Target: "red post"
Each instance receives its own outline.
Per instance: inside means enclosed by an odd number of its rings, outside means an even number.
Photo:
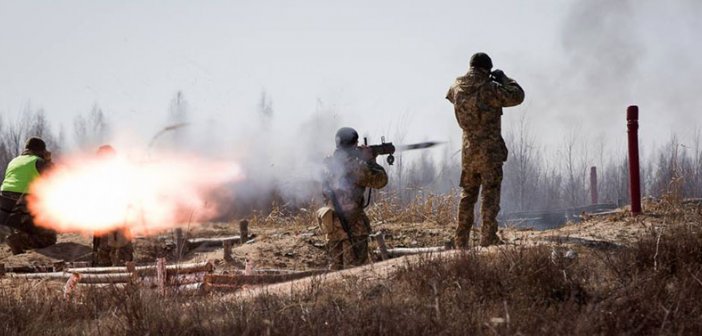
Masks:
[[[591,204],[593,205],[598,204],[598,196],[597,175],[597,170],[595,166],[592,166],[590,170],[590,182],[591,200]]]
[[[627,121],[628,143],[629,178],[631,205],[631,213],[635,216],[641,213],[640,173],[639,162],[638,137],[638,106],[632,105],[627,108]]]

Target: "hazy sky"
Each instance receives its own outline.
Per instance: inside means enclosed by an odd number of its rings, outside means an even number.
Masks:
[[[506,128],[526,112],[535,135],[546,144],[557,146],[564,134],[574,132],[590,138],[604,137],[617,146],[624,142],[625,130],[624,112],[628,103],[641,105],[642,137],[663,142],[675,129],[688,136],[702,120],[699,80],[701,73],[699,35],[702,30],[702,1],[544,1],[150,1],[0,1],[0,113],[4,120],[13,120],[27,103],[44,108],[54,126],[70,129],[74,116],[87,113],[96,102],[106,113],[118,132],[127,131],[147,139],[165,124],[170,99],[181,89],[189,104],[191,121],[215,133],[249,133],[256,122],[256,106],[264,89],[272,99],[274,109],[274,130],[287,140],[322,107],[336,111],[339,124],[354,126],[365,135],[393,137],[401,127],[407,127],[406,141],[459,140],[460,132],[445,94],[453,79],[466,71],[469,57],[478,50],[491,54],[494,64],[523,85],[527,99],[522,106],[505,110]]]

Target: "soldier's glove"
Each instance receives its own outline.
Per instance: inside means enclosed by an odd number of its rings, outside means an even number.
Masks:
[[[500,83],[504,83],[506,81],[507,77],[503,71],[499,69],[497,69],[493,71],[492,70],[491,75],[495,80],[496,81]]]

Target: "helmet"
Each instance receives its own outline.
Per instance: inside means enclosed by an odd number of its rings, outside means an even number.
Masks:
[[[344,127],[339,129],[336,133],[335,139],[337,148],[342,148],[356,146],[359,138],[358,133],[352,128],[348,127]]]
[[[478,52],[473,55],[470,60],[470,67],[474,67],[481,68],[488,70],[490,70],[493,66],[491,58],[485,53],[481,52]]]

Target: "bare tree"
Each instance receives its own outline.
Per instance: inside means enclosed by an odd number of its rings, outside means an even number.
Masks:
[[[50,124],[43,109],[34,110],[28,102],[23,108],[19,116],[12,123],[3,123],[0,129],[0,164],[3,176],[7,163],[15,157],[21,154],[26,140],[30,137],[40,137],[45,141],[49,150],[54,151],[60,151],[61,146],[53,132]]]
[[[104,143],[108,138],[110,134],[110,126],[101,108],[96,104],[94,104],[87,116],[78,115],[74,119],[73,126],[75,142],[78,147],[82,149],[91,149]]]
[[[188,119],[189,104],[186,100],[182,91],[178,91],[171,101],[169,106],[167,126],[180,125],[187,124],[189,120]],[[176,127],[168,134],[170,145],[177,147],[182,147],[187,140],[186,127]]]
[[[259,117],[261,124],[263,130],[270,130],[273,116],[274,112],[272,99],[264,89],[261,94],[257,108],[258,110]]]
[[[506,205],[504,210],[509,210],[513,208],[518,211],[524,211],[532,206],[531,204],[534,199],[533,194],[537,186],[536,184],[539,178],[539,167],[534,161],[537,155],[538,155],[534,138],[530,131],[528,119],[526,114],[522,114],[516,126],[508,131],[505,138],[510,154],[504,167],[505,173],[505,180],[503,188],[506,192],[503,194]],[[508,206],[511,202],[515,205],[512,207]]]

